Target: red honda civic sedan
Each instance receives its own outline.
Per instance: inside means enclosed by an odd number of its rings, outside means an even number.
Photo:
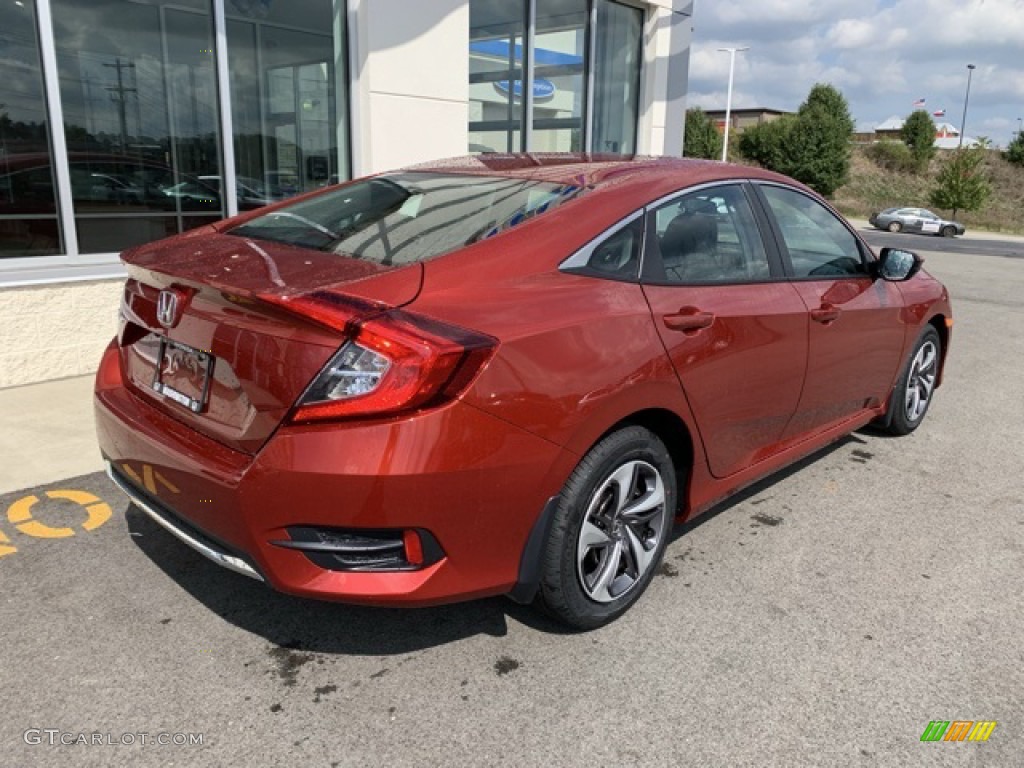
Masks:
[[[94,389],[98,436],[112,479],[154,520],[216,563],[295,595],[371,604],[425,605],[499,594],[538,604],[571,627],[595,628],[626,612],[650,583],[677,521],[690,520],[729,494],[871,422],[899,435],[918,428],[940,383],[952,325],[948,293],[908,250],[883,249],[878,257],[823,199],[787,177],[747,167],[680,159],[484,154],[356,180],[129,251],[119,332],[102,357]]]

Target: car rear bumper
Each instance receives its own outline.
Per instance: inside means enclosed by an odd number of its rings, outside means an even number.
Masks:
[[[387,421],[296,427],[283,425],[256,456],[234,451],[185,426],[101,375],[97,380],[95,410],[98,440],[114,481],[156,522],[212,561],[290,594],[368,604],[434,604],[509,592],[517,583],[522,553],[533,526],[549,498],[557,493],[577,458],[553,444],[459,401],[439,409]],[[271,543],[290,539],[294,526],[350,530],[383,529],[427,531],[441,547],[441,557],[422,567],[388,571],[337,570],[319,566],[306,553]]]

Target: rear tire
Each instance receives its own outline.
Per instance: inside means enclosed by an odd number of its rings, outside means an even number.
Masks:
[[[899,436],[906,435],[914,431],[922,422],[931,404],[937,382],[942,351],[940,337],[934,328],[929,325],[923,332],[914,347],[909,359],[891,396],[889,408],[893,410],[886,429],[890,434]]]
[[[655,574],[670,537],[677,504],[677,484],[674,463],[663,442],[644,427],[631,426],[607,435],[584,456],[566,483],[553,519],[551,536],[546,544],[537,603],[553,617],[574,629],[586,630],[603,626],[622,615],[640,598]]]
[[[892,233],[899,233],[902,229],[902,224],[898,221],[891,221],[887,226],[888,231]]]

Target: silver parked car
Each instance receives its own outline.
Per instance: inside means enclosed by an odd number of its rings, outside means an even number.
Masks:
[[[938,235],[945,237],[951,237],[965,234],[965,226],[958,222],[944,219],[927,209],[906,207],[908,208],[889,208],[871,215],[868,221],[875,227],[895,233],[902,231]]]

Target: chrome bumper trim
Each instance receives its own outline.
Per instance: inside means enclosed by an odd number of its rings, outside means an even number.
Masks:
[[[215,563],[227,569],[262,582],[263,578],[256,570],[242,559],[217,549],[199,540],[181,528],[173,521],[168,519],[156,509],[145,499],[141,497],[114,472],[112,464],[108,461],[106,465],[106,474],[129,498],[132,502],[155,522],[188,546]]]

